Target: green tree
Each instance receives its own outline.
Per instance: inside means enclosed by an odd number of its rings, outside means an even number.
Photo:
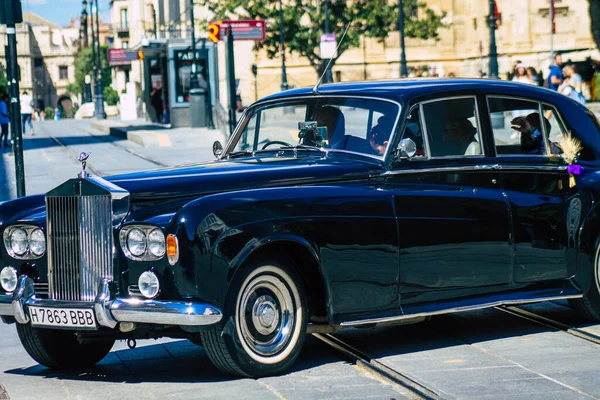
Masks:
[[[118,104],[119,99],[119,95],[117,91],[112,88],[112,87],[108,86],[103,89],[103,95],[106,102],[109,106],[113,106]]]
[[[336,33],[338,42],[347,25],[352,23],[338,51],[337,58],[332,61],[332,65],[347,49],[359,46],[361,34],[384,42],[390,32],[398,31],[398,6],[396,1],[380,0],[329,0],[330,31]],[[319,75],[325,68],[326,64],[319,55],[319,46],[320,36],[323,32],[324,22],[323,1],[285,0],[283,10],[285,44],[288,51],[299,54],[307,58]],[[279,37],[279,9],[277,0],[200,0],[200,4],[207,5],[215,14],[215,19],[233,19],[238,18],[263,19],[267,21],[267,31],[265,40],[256,44],[256,48],[265,50],[269,58],[275,58],[280,54]],[[446,13],[438,14],[428,8],[425,2],[418,0],[404,0],[405,22],[405,33],[407,37],[426,39],[431,38],[438,38],[440,28],[447,27],[442,21]]]
[[[81,94],[85,85],[85,76],[88,74],[93,77],[93,67],[92,50],[90,46],[89,48],[82,49],[77,56],[74,63],[75,67],[75,80],[67,86],[67,91],[72,94]],[[103,89],[110,86],[112,82],[111,73],[111,69],[108,62],[108,46],[104,45],[100,47],[102,78],[102,87]]]
[[[8,92],[8,91],[7,79],[5,75],[1,70],[0,72],[0,94],[7,94]]]

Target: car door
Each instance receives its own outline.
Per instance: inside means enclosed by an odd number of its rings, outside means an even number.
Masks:
[[[416,141],[417,149],[415,156],[395,162],[388,174],[386,185],[393,194],[400,241],[399,291],[405,312],[411,304],[438,301],[455,297],[481,294],[510,283],[512,275],[512,249],[510,243],[510,219],[508,205],[499,184],[500,177],[493,157],[487,157],[484,153],[485,145],[478,113],[478,99],[474,96],[446,98],[422,103],[409,110],[402,137]]]
[[[569,178],[564,163],[558,155],[551,155],[552,149],[557,149],[548,139],[548,135],[558,138],[567,133],[557,110],[552,105],[531,99],[496,95],[488,95],[487,100],[488,112],[490,116],[498,162],[501,167],[502,184],[510,204],[513,224],[514,248],[514,280],[515,284],[562,279],[571,276],[575,270],[574,250],[569,245],[569,234],[566,221],[568,200],[575,192],[569,187]],[[524,117],[531,131],[519,132],[512,128],[518,128]],[[537,131],[540,140],[537,144],[530,141]]]

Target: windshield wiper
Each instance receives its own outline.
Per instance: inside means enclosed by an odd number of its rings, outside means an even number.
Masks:
[[[283,146],[278,149],[283,150],[297,150],[299,149],[317,151],[322,152],[326,152],[326,150],[322,148],[316,146],[312,146],[301,144],[297,144],[299,145],[289,146]]]

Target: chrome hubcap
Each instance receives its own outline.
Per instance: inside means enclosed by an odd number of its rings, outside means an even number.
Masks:
[[[237,318],[242,339],[253,352],[261,356],[272,356],[282,351],[289,343],[293,333],[296,320],[294,314],[299,300],[294,298],[288,285],[278,275],[258,275],[248,283],[240,297]]]
[[[279,322],[279,316],[275,300],[269,296],[265,295],[259,297],[254,304],[252,314],[252,321],[255,329],[262,335],[268,335],[274,332]]]

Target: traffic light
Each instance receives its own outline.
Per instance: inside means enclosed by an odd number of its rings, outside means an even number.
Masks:
[[[254,76],[257,76],[258,69],[256,64],[252,64],[251,67],[251,71]]]
[[[12,25],[24,22],[23,21],[22,6],[20,0],[0,0],[0,24],[8,25]]]

